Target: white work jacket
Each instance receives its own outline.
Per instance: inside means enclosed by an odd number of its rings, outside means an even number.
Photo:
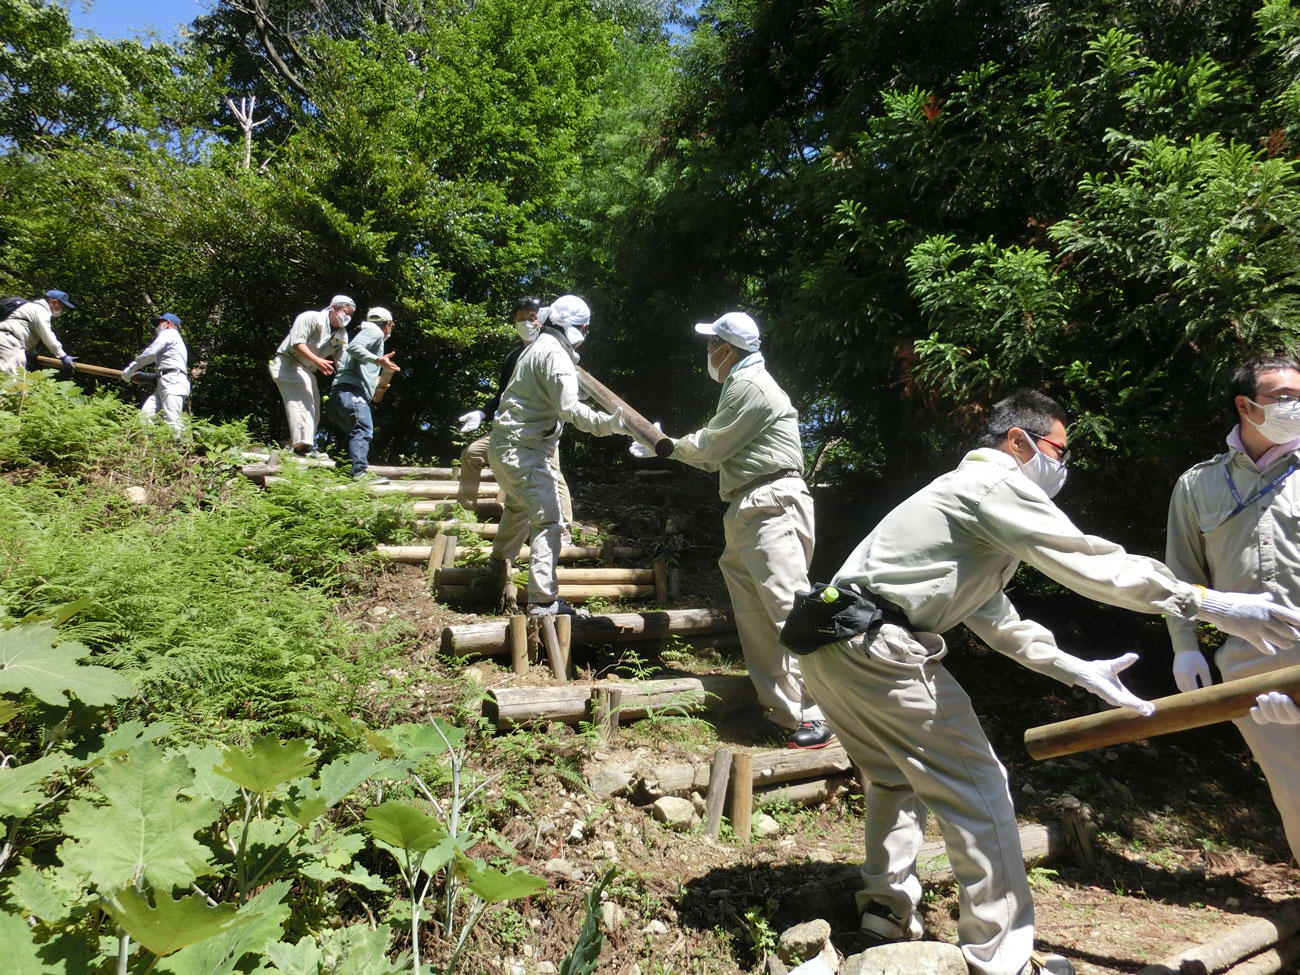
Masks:
[[[835,577],[835,584],[854,583],[899,605],[915,630],[941,633],[962,622],[993,649],[1065,683],[1073,683],[1079,660],[1058,649],[1052,632],[1032,620],[1022,620],[1003,590],[1022,560],[1065,587],[1093,599],[1131,610],[1193,619],[1201,604],[1197,587],[1177,579],[1167,567],[1154,559],[1130,554],[1114,542],[1082,533],[1005,451],[985,447],[968,453],[957,468],[943,475],[892,510],[848,558]]]
[[[738,362],[723,383],[716,412],[705,427],[674,441],[673,459],[707,471],[719,471],[719,493],[723,500],[732,501],[743,487],[759,477],[784,471],[802,472],[804,460],[798,423],[798,415],[789,398],[766,369],[762,353],[755,352]]]
[[[600,436],[613,434],[614,416],[588,407],[579,400],[579,385],[572,350],[545,328],[519,355],[496,412],[492,438],[495,443],[538,449],[549,454],[554,451],[565,422],[572,422],[578,429]]]
[[[1272,593],[1276,602],[1300,610],[1300,470],[1296,470],[1260,497],[1256,495],[1298,462],[1297,451],[1286,451],[1270,460],[1263,471],[1240,449],[1239,445],[1188,470],[1179,479],[1172,494],[1168,516],[1166,562],[1178,578],[1226,592]],[[1195,621],[1171,618],[1167,622],[1174,650],[1198,650]],[[1247,506],[1232,514],[1238,505],[1232,488]]]
[[[132,372],[154,363],[157,376],[157,387],[163,394],[188,396],[192,390],[188,374],[188,349],[178,330],[174,328],[163,328],[156,337],[126,368]]]
[[[47,300],[43,298],[23,303],[6,319],[0,323],[0,331],[8,332],[17,338],[27,350],[31,350],[40,340],[55,357],[61,358],[66,354],[64,349],[52,328],[52,316]]]
[[[330,308],[318,311],[306,311],[296,317],[290,331],[277,350],[277,355],[290,355],[312,373],[318,370],[315,363],[299,356],[295,350],[296,345],[303,344],[320,358],[337,360],[348,341],[346,328],[332,328],[330,322]]]

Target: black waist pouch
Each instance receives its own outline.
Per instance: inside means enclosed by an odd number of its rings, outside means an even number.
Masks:
[[[793,607],[782,628],[780,642],[797,655],[808,654],[825,645],[873,631],[885,622],[908,626],[906,618],[898,608],[863,594],[847,586],[838,587],[827,584],[814,584],[811,592],[796,592]]]

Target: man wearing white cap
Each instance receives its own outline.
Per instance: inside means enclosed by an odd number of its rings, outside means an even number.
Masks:
[[[140,367],[155,363],[157,377],[155,390],[141,406],[141,415],[149,422],[160,410],[166,423],[179,438],[184,431],[182,415],[185,400],[191,391],[188,369],[188,349],[179,331],[181,319],[173,313],[165,313],[153,319],[156,329],[156,338],[122,370],[122,380],[129,383]]]
[[[328,376],[334,372],[334,363],[347,345],[346,327],[355,309],[355,301],[344,295],[336,295],[326,309],[305,311],[296,317],[290,331],[280,345],[269,365],[269,371],[282,396],[288,421],[291,446],[295,453],[322,460],[325,455],[314,450],[314,441],[320,418],[320,396],[316,373]]]
[[[814,502],[802,477],[804,461],[796,409],[764,365],[757,323],[744,312],[729,312],[712,323],[695,325],[697,333],[709,336],[706,361],[710,377],[723,384],[716,413],[705,427],[675,441],[671,458],[707,471],[718,471],[720,498],[730,503],[724,517],[725,549],[718,562],[729,592],[746,665],[760,702],[792,748],[820,748],[830,743],[834,737],[820,710],[807,695],[797,658],[780,643],[781,628],[793,605],[795,591],[810,589],[807,574],[814,543]],[[635,457],[650,457],[653,452],[635,442],[631,449]]]
[[[379,306],[370,309],[363,324],[346,348],[332,385],[327,413],[347,436],[347,449],[353,478],[361,478],[366,475],[369,449],[374,430],[371,403],[382,399],[387,386],[382,384],[382,375],[401,371],[383,347],[393,330],[393,318],[387,309]],[[371,476],[370,483],[387,483],[387,478]]]
[[[67,354],[52,328],[51,321],[65,310],[75,308],[66,293],[60,290],[48,290],[43,298],[18,304],[0,323],[0,372],[16,376],[26,367],[27,352],[40,341],[60,360],[65,371],[72,372],[74,368],[74,358]]]
[[[508,578],[509,563],[516,558],[526,537],[530,541],[528,614],[536,616],[573,612],[558,595],[555,571],[563,525],[556,470],[551,464],[565,421],[599,437],[625,432],[618,415],[593,410],[580,402],[575,350],[586,338],[591,310],[581,298],[566,294],[538,313],[539,332],[519,356],[498,406],[488,451],[489,462],[505,495],[504,510],[491,556],[498,580]]]

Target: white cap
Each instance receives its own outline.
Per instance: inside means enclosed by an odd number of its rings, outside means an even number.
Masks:
[[[344,305],[356,307],[355,301],[346,295],[336,295],[331,301],[331,306],[336,308]]]
[[[759,350],[760,344],[759,330],[755,321],[746,313],[734,311],[725,314],[712,323],[695,324],[695,329],[699,334],[715,336],[731,344],[751,352]]]
[[[366,321],[381,323],[393,324],[393,319],[391,313],[385,308],[381,306],[376,306],[369,309],[366,316]]]

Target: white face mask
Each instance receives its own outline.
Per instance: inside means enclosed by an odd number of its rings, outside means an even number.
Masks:
[[[1039,449],[1033,437],[1026,432],[1027,439],[1034,451],[1034,456],[1027,462],[1022,462],[1016,458],[1022,472],[1050,498],[1054,498],[1065,484],[1069,470],[1058,461],[1050,458]]]
[[[60,316],[63,312],[63,308],[60,304],[60,307],[51,310],[50,314],[52,318],[56,318]]]
[[[352,319],[352,316],[345,313],[340,312],[337,319],[338,323],[337,327],[342,328],[346,328]]]
[[[534,321],[528,320],[514,322],[514,324],[517,332],[521,340],[526,343],[531,341],[535,338],[539,328],[538,324]]]
[[[708,353],[707,358],[707,367],[710,378],[719,383],[725,382],[726,376],[721,370],[720,366],[715,365],[714,358],[714,353]],[[715,351],[720,351],[726,353],[727,347],[725,345]]]
[[[1266,440],[1275,445],[1285,444],[1300,437],[1300,401],[1282,402],[1267,404],[1260,404],[1248,398],[1251,405],[1258,407],[1264,411],[1264,419],[1258,423],[1248,417],[1246,418]]]
[[[585,341],[586,334],[584,330],[572,325],[565,325],[564,328],[566,337],[570,343],[575,349]]]

